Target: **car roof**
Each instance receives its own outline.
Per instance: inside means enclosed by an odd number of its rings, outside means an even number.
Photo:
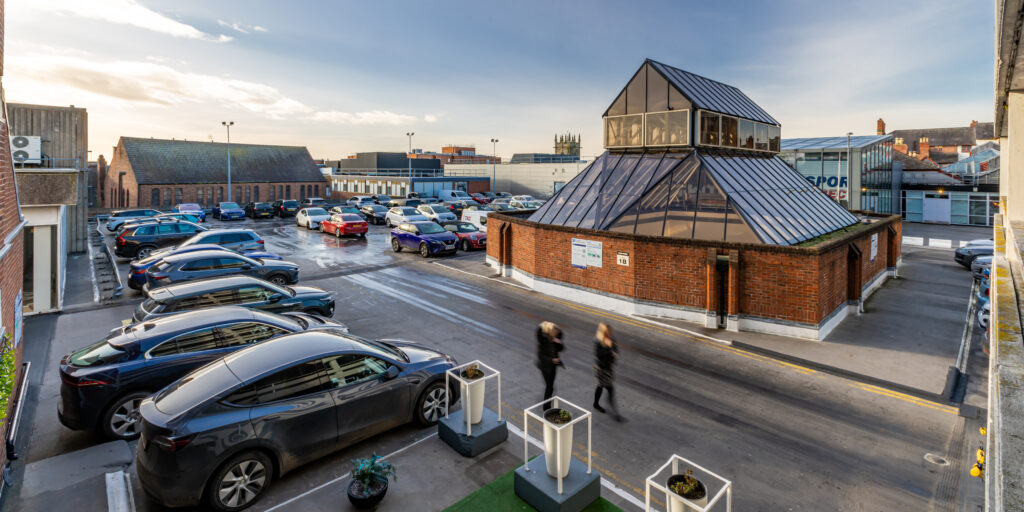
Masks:
[[[194,294],[255,284],[274,286],[261,279],[249,276],[237,275],[233,276],[217,277],[172,284],[149,291],[150,297],[156,300],[162,300],[168,298],[187,296]]]
[[[233,252],[222,250],[209,249],[209,250],[192,251],[179,254],[169,255],[163,259],[168,262],[176,262],[199,259],[212,257],[231,256],[240,256]]]
[[[418,227],[421,226],[430,225],[437,226],[438,224],[432,221],[428,222],[420,221],[416,221],[407,223]]]
[[[223,306],[176,313],[147,320],[122,328],[122,335],[109,341],[110,345],[122,346],[132,342],[139,337],[152,337],[199,329],[209,325],[219,324],[257,319],[260,313],[249,308],[238,306]],[[133,333],[134,337],[126,336]]]
[[[339,333],[316,331],[283,335],[233,353],[225,357],[223,361],[238,378],[244,381],[249,381],[265,373],[306,360],[339,352],[354,350],[360,348],[353,340]]]
[[[236,233],[251,233],[259,235],[252,230],[247,228],[214,228],[203,232],[200,234],[213,234]]]

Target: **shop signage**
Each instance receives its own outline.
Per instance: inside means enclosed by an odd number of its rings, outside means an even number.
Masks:
[[[871,235],[870,257],[870,261],[874,261],[877,255],[878,249],[878,233]]]
[[[573,238],[572,241],[571,263],[574,268],[584,268],[593,267],[602,268],[603,246],[602,242]]]
[[[629,253],[619,251],[621,252],[617,252],[617,264],[623,266],[629,266]]]

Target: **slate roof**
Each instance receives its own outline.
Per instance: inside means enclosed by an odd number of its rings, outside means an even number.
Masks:
[[[118,144],[124,148],[138,184],[142,185],[157,184],[227,183],[227,144],[193,141],[122,137]],[[324,182],[325,178],[305,147],[244,144],[232,143],[231,148],[231,183],[301,182]]]
[[[988,122],[986,123],[977,123],[975,127],[975,135],[976,139],[995,139],[994,130],[994,122]]]
[[[897,138],[902,137],[905,143],[908,147],[908,151],[920,151],[919,140],[923,137],[929,137],[929,146],[976,145],[976,139],[975,132],[972,127],[966,126],[964,127],[919,129],[897,130],[892,131],[890,134]]]
[[[893,151],[893,162],[902,162],[904,170],[938,170],[941,168],[934,163],[928,160],[920,160],[898,151]]]
[[[776,120],[737,88],[681,69],[648,59],[649,63],[664,76],[668,79],[670,83],[693,103],[695,107],[774,125],[781,125]]]

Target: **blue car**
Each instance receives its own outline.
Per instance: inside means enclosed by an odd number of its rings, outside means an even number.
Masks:
[[[234,219],[243,220],[245,219],[245,211],[236,202],[219,202],[213,209],[212,213],[214,217],[219,220],[230,220]]]
[[[58,404],[58,415],[62,424],[74,430],[96,430],[112,439],[131,439],[138,435],[136,424],[138,404],[145,398],[195,369],[223,356],[281,335],[309,331],[327,331],[347,333],[348,329],[344,324],[305,313],[278,314],[236,306],[229,306],[185,312],[115,329],[104,339],[66,355],[60,362],[61,398]]]
[[[194,215],[198,218],[200,222],[205,222],[206,214],[204,209],[198,203],[184,203],[174,206],[174,212]]]
[[[146,270],[157,263],[165,257],[196,251],[211,250],[216,250],[218,249],[230,252],[233,254],[242,254],[248,257],[265,260],[282,260],[281,256],[271,253],[263,251],[257,251],[239,252],[214,244],[195,244],[193,245],[184,245],[178,248],[159,253],[140,260],[135,260],[130,263],[130,267],[128,275],[128,286],[133,289],[137,290],[141,290],[146,283]]]
[[[457,236],[434,222],[413,222],[411,223],[402,223],[396,228],[391,231],[391,245],[394,252],[399,252],[404,248],[416,250],[425,258],[434,255],[455,253],[458,241]]]

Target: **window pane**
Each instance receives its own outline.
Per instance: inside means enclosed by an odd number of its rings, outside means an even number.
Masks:
[[[384,374],[389,366],[386,362],[371,356],[357,355],[346,355],[338,357],[325,359],[324,364],[329,384],[333,388],[342,387],[372,379]]]
[[[642,137],[642,132],[643,114],[638,115],[615,117],[610,117],[605,119],[605,145],[610,148],[615,147],[638,147],[643,144]]]
[[[647,65],[647,112],[659,112],[668,110],[668,91],[669,87],[667,81],[659,72]]]
[[[574,215],[570,217],[566,225],[589,229],[593,229],[598,219],[603,217],[622,189],[624,180],[629,177],[641,156],[637,154],[627,154],[622,157],[616,167],[606,169],[579,203],[583,206],[591,205],[585,215],[577,216],[584,208],[578,208]]]
[[[630,176],[623,184],[621,191],[613,204],[607,208],[604,218],[594,226],[599,229],[607,229],[607,224],[617,219],[639,199],[639,195],[647,188],[662,160],[663,154],[648,154],[644,155],[642,159]],[[672,159],[672,166],[679,161]],[[629,232],[633,229],[632,223],[630,223]],[[657,175],[656,179],[660,179],[661,175]]]
[[[672,187],[664,235],[669,237],[684,238],[692,238],[692,233],[694,216],[697,206],[699,180],[700,174],[697,170],[700,163],[696,160],[690,160],[681,165],[672,174]]]
[[[777,126],[768,126],[769,142],[769,151],[778,152],[780,151],[781,137],[781,128]]]
[[[700,143],[707,145],[719,145],[719,114],[702,111],[700,113]]]
[[[666,205],[668,199],[672,174],[667,176],[638,202],[636,234],[662,236]]]
[[[179,353],[189,353],[215,349],[218,347],[216,334],[213,329],[206,329],[183,335],[176,338],[177,349]]]
[[[626,92],[626,104],[627,114],[635,114],[644,112],[646,107],[646,67],[638,72],[627,87]]]
[[[768,143],[767,126],[759,123],[755,123],[756,130],[755,139],[755,149],[760,150],[768,150]]]
[[[738,147],[738,119],[727,116],[721,116],[721,145],[729,147]]]
[[[690,109],[690,102],[674,87],[669,87],[669,106],[670,110],[677,110]]]
[[[265,403],[279,400],[299,397],[326,389],[325,381],[319,360],[301,364],[281,371],[254,384],[261,403]]]
[[[610,154],[605,158],[600,159],[594,163],[578,185],[573,191],[572,195],[567,199],[565,204],[557,213],[553,215],[549,223],[554,224],[564,225],[568,219],[578,207],[584,209],[589,208],[590,204],[583,204],[581,200],[584,194],[588,192],[591,186],[606,169],[612,169],[616,166],[621,155],[614,155]]]
[[[693,239],[716,240],[723,240],[725,235],[725,214],[727,207],[726,198],[711,179],[707,171],[701,170],[700,194],[693,234]]]
[[[688,136],[689,118],[689,110],[649,114],[646,115],[646,146],[656,146],[685,145],[689,144]]]
[[[738,213],[731,200],[728,206],[726,221],[726,242],[749,243],[760,243],[760,240],[750,227],[746,223]]]
[[[171,234],[176,232],[175,225],[169,224],[163,224],[158,226],[157,225],[157,230],[156,234],[161,235]]]
[[[245,265],[246,263],[245,261],[237,258],[220,258],[219,261],[218,268],[225,269],[239,268]]]
[[[608,116],[613,116],[622,115],[626,114],[625,101],[626,103],[626,92],[622,91],[618,97],[611,106],[608,111]]]
[[[750,149],[754,149],[754,124],[752,121],[744,120],[739,120],[739,147]]]
[[[287,334],[287,331],[279,328],[261,323],[252,322],[250,323],[241,323],[219,329],[222,340],[222,346],[226,347],[258,343],[279,335]]]
[[[241,288],[238,291],[238,301],[241,303],[245,303],[262,302],[268,300],[275,292],[260,286],[250,286]]]

